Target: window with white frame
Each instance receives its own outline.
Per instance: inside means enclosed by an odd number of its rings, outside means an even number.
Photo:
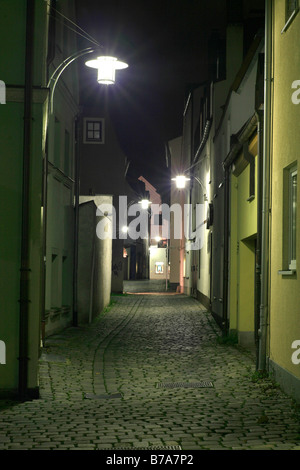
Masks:
[[[104,144],[104,119],[102,118],[84,118],[84,130],[83,128],[84,134],[84,143],[87,144],[89,143],[94,144]]]
[[[283,169],[283,197],[282,216],[283,214],[282,223],[282,270],[279,271],[279,274],[286,275],[291,275],[295,274],[296,270],[297,244],[297,164],[293,164]]]
[[[286,31],[286,30],[289,26],[298,12],[299,10],[299,0],[286,0],[285,5],[285,25],[281,31],[282,33]]]
[[[297,167],[292,167],[289,172],[289,225],[288,223],[289,231],[289,270],[296,270],[296,243],[297,237],[296,239],[297,225]]]
[[[298,8],[298,0],[286,0],[286,22],[290,19],[292,15],[294,15]]]

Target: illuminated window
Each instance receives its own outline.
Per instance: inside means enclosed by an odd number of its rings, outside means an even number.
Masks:
[[[84,121],[84,143],[89,144],[87,143],[100,144],[104,144],[104,119],[100,118],[85,118]]]
[[[155,270],[156,274],[163,274],[164,268],[164,263],[162,262],[156,262],[155,265]]]

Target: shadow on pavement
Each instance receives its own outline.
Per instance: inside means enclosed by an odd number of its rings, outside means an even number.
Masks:
[[[178,295],[178,293],[173,290],[170,290],[165,280],[151,280],[148,279],[144,280],[136,280],[124,281],[123,286],[123,292],[129,294],[138,294],[142,295],[146,294],[159,295]]]

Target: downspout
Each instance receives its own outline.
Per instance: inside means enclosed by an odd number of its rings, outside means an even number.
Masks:
[[[223,167],[225,171],[224,180],[224,250],[223,257],[224,255],[223,272],[223,308],[222,331],[224,336],[227,336],[228,332],[228,293],[229,285],[228,287],[229,275],[229,260],[228,256],[229,252],[229,193],[229,170],[228,166]]]
[[[271,116],[270,112],[271,98],[271,61],[272,39],[272,0],[265,0],[265,54],[264,75],[265,79],[264,88],[264,126],[263,149],[263,164],[262,187],[262,223],[261,268],[261,292],[260,319],[258,355],[258,370],[262,371],[266,370],[267,329],[268,315],[268,284],[269,254],[269,200],[270,178],[270,120]]]
[[[73,267],[73,326],[77,327],[78,325],[78,267],[78,250],[79,228],[79,195],[80,191],[79,182],[79,116],[76,117],[75,124],[75,210],[74,233],[74,252],[73,256],[74,260]]]
[[[32,99],[33,77],[33,57],[34,19],[34,0],[27,0],[26,33],[25,77],[24,102],[24,126],[23,149],[23,175],[22,198],[21,258],[20,277],[20,301],[19,348],[19,397],[21,401],[26,401],[28,382],[28,314],[30,300],[29,297],[29,275],[30,271],[29,262],[29,221],[30,189],[31,138],[32,118]]]
[[[261,253],[262,231],[262,194],[263,154],[263,112],[258,110],[256,111],[257,121],[258,149],[257,183],[257,228],[256,251],[256,259],[255,282],[255,336],[257,369],[258,368],[259,348],[259,332],[260,314],[261,292]]]

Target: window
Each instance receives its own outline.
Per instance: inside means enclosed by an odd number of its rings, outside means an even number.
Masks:
[[[287,23],[290,20],[291,16],[295,14],[296,11],[297,13],[298,5],[298,0],[286,0],[286,17],[285,19]]]
[[[54,131],[54,149],[53,164],[58,168],[60,168],[61,162],[61,124],[58,118],[56,117],[55,116]]]
[[[285,25],[281,32],[281,33],[285,32],[291,23],[298,12],[299,8],[299,0],[286,0],[285,5]]]
[[[297,213],[297,168],[293,167],[289,173],[289,270],[296,270],[296,235]]]
[[[68,131],[66,129],[65,132],[64,151],[64,171],[66,175],[69,175],[70,173],[70,135]]]
[[[296,255],[297,233],[297,166],[293,165],[284,169],[283,176],[283,250],[282,264],[284,271],[279,271],[280,274],[293,274],[296,270]]]
[[[84,143],[104,144],[104,119],[100,118],[85,118],[84,121]]]

